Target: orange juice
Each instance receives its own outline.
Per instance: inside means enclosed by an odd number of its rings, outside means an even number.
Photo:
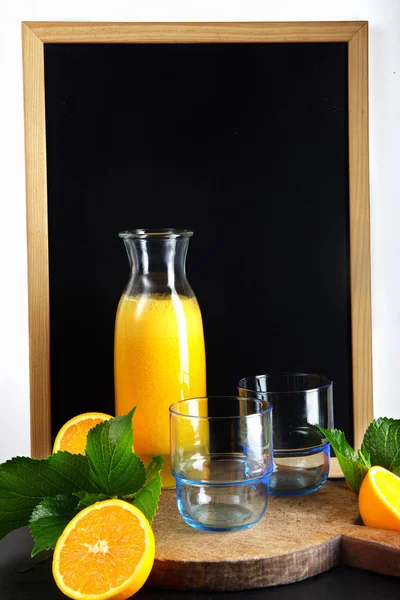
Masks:
[[[172,293],[172,295],[154,294],[145,294],[138,296],[122,295],[117,312],[115,330],[115,350],[114,359],[116,415],[126,414],[134,406],[138,406],[134,416],[135,450],[146,465],[153,456],[160,454],[164,456],[163,487],[175,487],[175,481],[170,472],[169,465],[169,406],[179,400],[206,395],[206,374],[203,329],[200,308],[195,297],[189,298]]]

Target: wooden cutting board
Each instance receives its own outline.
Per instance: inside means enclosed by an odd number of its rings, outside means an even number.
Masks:
[[[260,523],[245,531],[219,533],[199,531],[188,526],[179,515],[176,504],[174,491],[164,491],[161,498],[159,510],[154,521],[154,531],[156,539],[156,558],[148,584],[155,587],[186,590],[230,591],[265,587],[299,581],[316,575],[341,563],[386,574],[400,576],[400,533],[373,529],[364,527],[360,523],[356,496],[345,487],[343,480],[327,482],[318,492],[306,496],[290,497],[270,496],[267,511]]]

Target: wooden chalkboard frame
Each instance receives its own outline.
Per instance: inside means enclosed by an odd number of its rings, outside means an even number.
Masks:
[[[33,457],[42,457],[51,453],[50,350],[50,323],[47,179],[46,164],[46,121],[44,71],[44,43],[105,43],[234,43],[343,42],[348,44],[349,169],[350,267],[354,442],[356,447],[360,446],[365,429],[373,417],[372,376],[370,249],[369,183],[368,126],[368,23],[363,21],[347,22],[200,23],[89,23],[67,22],[22,22],[24,93],[28,267],[31,453]],[[331,476],[342,476],[337,460],[332,459]]]

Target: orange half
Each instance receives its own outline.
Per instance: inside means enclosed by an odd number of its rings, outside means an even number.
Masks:
[[[362,483],[359,494],[359,507],[361,518],[366,526],[383,529],[400,531],[400,478],[382,467],[378,466],[374,466],[369,470]]]
[[[53,448],[53,453],[60,451],[67,451],[74,454],[85,454],[86,440],[88,431],[99,423],[113,418],[112,416],[107,414],[94,412],[89,412],[77,416],[66,422],[57,434]]]
[[[67,526],[56,544],[53,559],[53,575],[59,589],[67,596],[76,600],[127,600],[141,588],[149,576],[154,561],[155,549],[154,535],[149,523],[143,513],[129,503],[119,500],[107,500],[88,507],[77,514]]]

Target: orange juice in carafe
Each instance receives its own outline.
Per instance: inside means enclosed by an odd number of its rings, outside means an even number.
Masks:
[[[115,327],[114,367],[116,415],[125,414],[134,406],[138,406],[134,416],[135,450],[146,465],[153,456],[160,454],[164,456],[163,487],[175,487],[175,481],[169,469],[169,406],[179,400],[206,395],[205,350],[201,312],[197,301],[187,281],[185,271],[185,259],[190,232],[178,230],[135,230],[122,234],[132,266],[132,275],[127,287],[119,302]]]

